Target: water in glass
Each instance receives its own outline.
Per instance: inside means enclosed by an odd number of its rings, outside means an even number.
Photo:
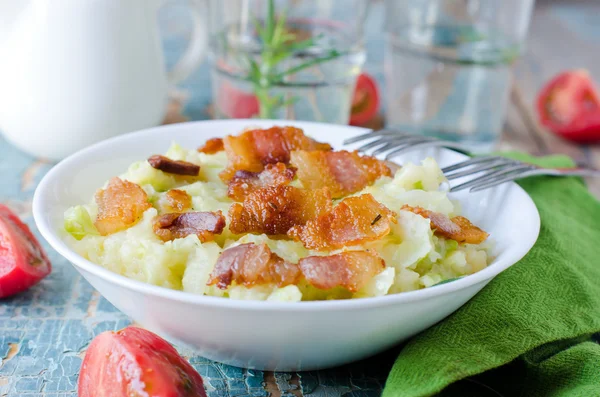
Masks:
[[[461,142],[477,151],[487,151],[498,141],[506,113],[511,85],[512,65],[522,51],[534,0],[386,0],[386,46],[385,59],[387,122],[388,126],[395,126],[407,131]]]
[[[222,24],[219,30],[213,32],[210,42],[211,56],[213,63],[212,75],[213,95],[215,102],[216,118],[238,118],[253,117],[310,120],[342,124],[348,123],[354,85],[365,59],[364,45],[352,34],[348,34],[347,24],[329,18],[296,17],[291,15],[286,18],[285,32],[291,34],[290,47],[307,39],[313,40],[310,46],[293,51],[289,56],[272,64],[264,59],[265,44],[256,26],[265,26],[265,20],[256,18],[238,19],[229,24]],[[281,81],[261,91],[249,77],[253,72],[253,63],[259,67],[262,73],[281,74]],[[265,102],[260,95],[269,98],[282,98],[280,105],[265,109]],[[295,71],[301,65],[315,62],[312,66]]]

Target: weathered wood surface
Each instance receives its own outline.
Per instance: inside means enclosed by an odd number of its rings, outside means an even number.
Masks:
[[[568,155],[575,159],[578,163],[596,168],[600,167],[600,145],[583,146],[574,144],[557,137],[539,126],[537,122],[534,105],[536,96],[544,83],[561,71],[569,69],[588,69],[596,79],[600,78],[600,27],[597,22],[597,17],[600,13],[600,2],[592,0],[539,0],[531,22],[526,54],[517,62],[515,69],[515,81],[511,97],[512,106],[503,138],[501,148],[523,150],[542,155],[559,153]],[[587,179],[591,191],[600,198],[600,179]]]
[[[91,339],[103,330],[116,330],[128,324],[129,320],[104,299],[64,260],[46,246],[54,265],[53,274],[32,290],[13,298],[0,302],[0,397],[34,396],[59,397],[76,396],[76,383],[81,360]],[[540,1],[531,26],[528,53],[516,64],[516,82],[512,97],[513,101],[501,145],[502,149],[526,150],[536,154],[566,153],[583,162],[600,167],[600,148],[571,145],[540,129],[536,124],[532,106],[535,95],[544,81],[562,69],[586,67],[600,77],[600,58],[596,55],[600,49],[600,29],[595,22],[595,16],[600,15],[600,3],[593,1],[563,1]],[[294,374],[284,374],[240,369],[212,362],[182,351],[205,378],[210,396],[340,396],[379,396],[396,351],[348,366],[325,371]],[[52,165],[24,154],[13,148],[0,137],[0,202],[7,204],[31,224],[31,199],[37,183]],[[203,119],[207,118],[210,98],[208,66],[204,65],[173,96],[168,122]],[[177,6],[164,10],[160,17],[167,60],[171,64],[182,51],[190,29],[185,20],[185,6]],[[368,25],[369,59],[367,69],[380,80],[382,75],[383,48],[381,34],[382,9],[379,2],[372,11]],[[589,185],[600,195],[600,182]]]

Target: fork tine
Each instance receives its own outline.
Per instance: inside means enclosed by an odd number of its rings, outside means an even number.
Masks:
[[[500,160],[504,161],[508,161],[509,159],[499,156],[483,156],[479,157],[475,157],[442,169],[443,172],[446,173],[463,168],[473,165],[482,163],[486,163]]]
[[[513,165],[497,170],[486,173],[478,177],[472,179],[466,182],[451,188],[450,191],[453,192],[481,185],[481,184],[488,183],[509,175],[517,175],[521,172],[531,169],[532,166],[520,163],[522,164]]]
[[[388,135],[379,135],[376,139],[365,144],[357,148],[356,150],[361,151],[365,151],[374,147],[384,144],[396,142],[402,142],[405,140],[410,140],[412,136],[406,136],[395,134],[390,134]]]
[[[418,136],[408,136],[404,137],[396,137],[388,141],[388,144],[383,147],[381,147],[371,153],[372,157],[377,155],[382,154],[387,151],[396,148],[411,146],[430,141],[431,140],[424,137]]]
[[[470,153],[468,149],[464,146],[455,142],[439,140],[435,138],[431,138],[429,140],[419,143],[412,145],[406,145],[393,150],[386,155],[386,160],[390,160],[390,159],[399,155],[405,152],[412,150],[423,149],[431,147],[442,147],[449,148],[462,153],[466,154]]]
[[[379,148],[371,153],[372,156],[376,156],[397,148],[402,147],[410,146],[416,143],[412,142],[408,142],[410,143],[403,142],[393,141],[388,143],[388,144],[384,146]],[[419,143],[421,142],[416,142]]]
[[[459,191],[467,188],[471,188],[487,183],[494,181],[505,176],[512,175],[518,175],[524,171],[531,170],[535,168],[535,166],[527,164],[519,163],[518,164],[512,165],[506,168],[499,170],[490,172],[466,182],[458,185],[451,188],[450,191],[453,192]]]
[[[370,156],[376,156],[389,150],[397,146],[397,143],[394,141],[387,141],[386,144],[374,150],[370,153]]]
[[[457,170],[453,172],[447,173],[445,175],[448,180],[453,180],[465,176],[474,175],[484,171],[492,170],[489,172],[495,171],[499,171],[505,169],[514,165],[519,164],[513,161],[507,162],[496,161],[498,162],[488,162],[476,164],[463,170]]]
[[[377,131],[372,131],[356,136],[347,139],[343,141],[343,144],[346,145],[362,141],[368,139],[373,138],[384,135],[384,130],[381,130]]]
[[[372,131],[353,137],[347,139],[343,141],[343,144],[346,145],[366,140],[372,138],[389,135],[407,135],[399,131],[388,129],[382,129],[380,130]]]
[[[498,185],[503,183],[531,176],[540,175],[546,174],[547,170],[534,169],[530,169],[523,172],[508,175],[494,180],[490,182],[478,184],[470,189],[470,192],[475,192],[490,188]]]
[[[372,141],[368,142],[361,146],[356,149],[357,150],[361,152],[364,152],[372,148],[380,146],[388,143],[390,139],[389,138],[389,137],[382,136],[378,139],[376,139]]]

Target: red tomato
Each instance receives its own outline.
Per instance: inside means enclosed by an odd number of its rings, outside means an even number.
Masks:
[[[26,290],[37,283],[51,272],[51,264],[39,243],[28,227],[9,209],[5,206],[0,204],[0,298],[7,297]]]
[[[372,77],[365,73],[358,76],[358,78],[352,102],[350,125],[362,125],[369,121],[377,114],[379,107],[379,95],[376,83]]]
[[[89,346],[82,364],[78,384],[78,397],[126,397],[135,396],[164,397],[206,397],[202,378],[194,369],[168,342],[151,332],[137,327],[128,327],[117,332],[104,332],[96,337]]]
[[[226,116],[230,118],[251,118],[259,113],[259,103],[255,95],[241,91],[226,81],[221,86],[221,91],[218,95],[218,106],[220,111]]]
[[[540,92],[537,99],[538,116],[541,124],[558,135],[577,142],[588,143],[600,140],[600,96],[587,71],[581,70],[562,72],[545,85]]]

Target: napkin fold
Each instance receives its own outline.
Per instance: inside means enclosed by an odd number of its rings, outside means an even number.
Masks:
[[[590,193],[580,178],[535,177],[522,180],[518,183],[527,191],[537,205],[541,218],[541,231],[535,246],[522,260],[496,277],[474,298],[445,320],[413,338],[401,351],[388,377],[382,397],[461,396],[600,396],[600,345],[593,335],[600,332],[600,203]],[[503,155],[547,167],[573,167],[573,161],[565,156],[552,156],[537,158],[517,153]]]

